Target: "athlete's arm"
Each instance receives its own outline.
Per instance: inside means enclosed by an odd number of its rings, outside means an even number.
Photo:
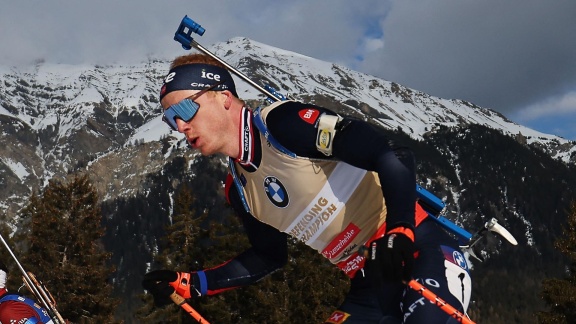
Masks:
[[[406,223],[414,226],[414,219],[416,195],[415,164],[412,153],[406,148],[394,147],[382,130],[366,122],[350,118],[343,118],[334,137],[332,156],[328,157],[316,149],[317,127],[318,118],[323,114],[335,115],[332,111],[316,106],[295,102],[286,102],[268,114],[266,120],[269,131],[273,137],[285,147],[300,156],[315,158],[333,158],[363,169],[377,172],[380,180],[387,208],[387,223],[391,225],[398,223]]]
[[[261,222],[245,211],[235,186],[231,185],[227,191],[229,201],[242,221],[245,231],[251,244],[250,248],[234,258],[216,267],[204,270],[207,287],[202,288],[210,295],[213,295],[223,291],[252,284],[269,274],[279,269],[285,265],[287,261],[287,235],[268,225]],[[195,286],[199,288],[200,283],[198,278],[195,278]]]

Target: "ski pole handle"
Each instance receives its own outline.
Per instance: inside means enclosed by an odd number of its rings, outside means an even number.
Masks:
[[[415,280],[411,280],[408,284],[408,286],[419,293],[423,296],[430,301],[434,303],[441,309],[459,322],[465,324],[475,324],[475,323],[455,308],[443,300],[435,294],[426,288]]]
[[[182,20],[175,34],[174,39],[175,40],[181,43],[183,48],[187,50],[192,49],[190,44],[193,40],[191,34],[195,33],[201,36],[204,34],[205,30],[200,24],[198,24],[186,15]]]
[[[189,305],[183,297],[179,295],[175,292],[173,292],[170,296],[171,300],[177,305],[179,306],[192,316],[193,318],[201,324],[210,324],[207,320],[202,317],[196,310]]]

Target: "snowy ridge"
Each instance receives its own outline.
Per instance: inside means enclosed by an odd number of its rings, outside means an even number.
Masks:
[[[249,76],[256,74],[269,80],[272,84],[281,85],[279,91],[289,95],[294,93],[323,94],[332,97],[341,102],[351,99],[364,103],[376,109],[391,119],[378,118],[378,121],[385,126],[395,129],[399,128],[415,139],[421,139],[426,132],[432,131],[440,125],[450,127],[466,124],[477,124],[498,130],[509,136],[523,135],[528,143],[538,142],[546,146],[564,146],[564,149],[549,151],[552,156],[565,162],[569,162],[570,156],[576,152],[576,143],[554,135],[546,134],[512,122],[501,114],[488,108],[483,108],[462,100],[438,98],[373,76],[357,72],[344,67],[273,47],[245,38],[234,38],[225,43],[216,44],[212,49],[214,53]],[[259,93],[244,82],[237,80],[236,85],[244,98],[258,98]],[[247,58],[261,62],[256,70],[247,69]]]
[[[157,73],[153,73],[152,61],[132,66],[109,66],[105,67],[85,65],[75,66],[60,64],[40,64],[17,71],[13,70],[2,75],[4,82],[0,88],[1,92],[8,94],[18,92],[18,96],[0,95],[2,107],[0,114],[5,114],[16,118],[25,123],[36,130],[41,130],[56,126],[60,137],[69,135],[69,130],[81,127],[94,112],[94,106],[104,102],[109,101],[115,109],[107,112],[117,118],[121,111],[134,112],[144,115],[148,115],[157,102],[150,102],[149,98],[155,98],[155,88],[157,84]],[[9,112],[6,107],[12,108]]]
[[[378,114],[375,121],[389,128],[401,129],[415,139],[421,139],[425,133],[434,131],[439,126],[453,127],[468,124],[477,124],[489,127],[511,136],[523,135],[527,143],[539,143],[548,148],[548,154],[567,163],[576,151],[576,143],[557,136],[542,133],[512,122],[497,112],[461,100],[439,98],[369,75],[353,71],[345,67],[266,45],[246,38],[239,37],[212,46],[209,50],[254,80],[266,80],[280,92],[296,98],[302,95],[322,95],[330,97],[363,114],[357,105],[351,105],[350,101],[373,108]],[[169,59],[161,60],[150,59],[145,62],[128,66],[116,65],[103,66],[51,64],[42,63],[23,69],[0,67],[3,81],[0,87],[0,115],[9,115],[37,130],[48,129],[56,130],[59,137],[70,136],[72,131],[81,127],[97,113],[95,108],[104,103],[109,103],[107,112],[121,124],[123,116],[139,116],[145,122],[132,130],[132,140],[154,141],[170,132],[157,129],[159,122],[157,94],[162,78],[168,70]],[[234,75],[239,95],[245,99],[262,99],[263,95]]]

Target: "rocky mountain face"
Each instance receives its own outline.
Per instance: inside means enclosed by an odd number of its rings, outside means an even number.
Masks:
[[[568,206],[576,197],[576,142],[541,133],[513,123],[497,112],[460,100],[439,98],[333,64],[274,48],[241,37],[211,47],[213,52],[260,84],[268,84],[291,97],[331,108],[338,112],[367,120],[388,130],[391,137],[413,148],[418,159],[419,182],[447,202],[447,217],[473,232],[494,216],[519,240],[519,246],[512,247],[489,235],[481,253],[488,259],[483,263],[475,262],[477,307],[485,306],[489,299],[493,303],[505,303],[510,297],[501,291],[513,293],[516,283],[524,279],[525,296],[518,299],[518,307],[540,305],[537,296],[540,279],[553,274],[563,275],[565,263],[552,246],[564,223]],[[219,189],[225,173],[223,158],[201,158],[187,146],[179,134],[173,133],[160,120],[157,96],[162,77],[167,73],[169,60],[150,60],[130,66],[73,66],[39,63],[25,68],[0,67],[0,217],[16,231],[19,225],[18,213],[33,192],[38,192],[51,178],[63,178],[75,172],[87,172],[101,196],[107,231],[105,246],[112,252],[117,271],[115,282],[118,293],[134,296],[140,292],[139,280],[149,265],[163,233],[162,226],[168,222],[175,190],[184,182],[196,183],[199,195]],[[254,107],[263,102],[264,96],[237,78],[238,93]],[[197,202],[221,212],[223,197],[205,194]]]

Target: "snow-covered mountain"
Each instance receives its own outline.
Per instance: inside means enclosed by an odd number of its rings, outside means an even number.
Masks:
[[[554,158],[570,163],[570,157],[576,150],[576,143],[550,134],[545,134],[512,122],[500,113],[462,100],[438,98],[396,83],[354,71],[342,66],[276,48],[245,38],[234,38],[227,42],[214,45],[211,49],[214,53],[253,79],[273,86],[281,92],[297,98],[314,95],[322,95],[348,106],[353,111],[372,114],[375,122],[391,129],[400,129],[416,140],[440,126],[454,127],[466,124],[476,124],[495,129],[509,136],[524,135],[528,144],[539,143]],[[92,129],[94,137],[107,137],[112,144],[124,144],[128,135],[136,139],[157,140],[161,136],[168,134],[167,130],[155,127],[160,117],[156,109],[160,78],[167,72],[168,60],[150,60],[138,64],[126,66],[116,65],[104,66],[49,64],[38,63],[34,66],[19,68],[0,67],[2,82],[0,86],[0,114],[17,120],[34,132],[50,134],[55,142],[63,138],[67,138],[81,128],[100,118],[105,118],[115,123],[122,136],[112,138],[102,129]],[[263,98],[259,92],[235,76],[240,96],[246,99]],[[70,168],[70,161],[64,157],[62,170]],[[54,174],[48,171],[47,176]]]
[[[576,199],[569,189],[576,186],[576,142],[536,131],[510,121],[500,113],[462,100],[438,98],[393,82],[353,71],[345,67],[269,46],[244,38],[235,38],[208,49],[261,85],[268,84],[289,97],[326,106],[339,112],[368,120],[389,130],[392,136],[402,137],[416,152],[419,162],[419,180],[448,203],[448,216],[458,223],[471,226],[470,232],[489,218],[496,217],[508,227],[526,249],[514,254],[515,259],[550,255],[552,242],[565,218],[564,213],[568,201]],[[158,99],[159,88],[172,58],[150,59],[134,65],[76,66],[39,62],[32,67],[0,67],[0,214],[0,218],[16,230],[18,226],[17,212],[23,207],[31,193],[39,191],[51,178],[63,178],[74,172],[88,172],[106,207],[105,211],[111,223],[107,246],[122,246],[128,244],[118,228],[134,226],[147,216],[140,210],[121,206],[149,203],[154,199],[164,199],[161,207],[154,216],[157,222],[167,221],[157,213],[169,211],[172,200],[158,197],[171,194],[185,180],[178,178],[181,166],[193,169],[196,152],[189,150],[179,134],[173,132],[161,121]],[[158,240],[155,223],[149,222],[147,234],[133,235],[135,253],[149,256],[129,261],[115,254],[119,282],[133,280],[122,289],[131,294],[139,288],[138,275],[143,269]],[[264,96],[235,75],[239,95],[251,105],[263,104]],[[502,257],[507,248],[493,242],[492,254]]]
[[[150,59],[139,64],[105,66],[50,64],[39,62],[35,65],[21,68],[0,66],[0,114],[2,121],[2,134],[0,138],[5,144],[0,149],[0,161],[6,170],[6,177],[15,177],[29,188],[36,188],[55,175],[63,175],[76,169],[79,163],[87,163],[129,143],[157,141],[171,132],[160,124],[157,96],[161,78],[167,73],[169,59]],[[567,163],[575,163],[576,143],[550,134],[544,134],[512,122],[498,112],[456,99],[442,99],[383,79],[353,71],[345,67],[269,46],[246,38],[234,38],[227,42],[214,45],[210,50],[255,81],[271,85],[282,93],[300,99],[311,99],[318,96],[338,102],[352,114],[356,113],[360,116],[368,114],[373,121],[390,129],[400,129],[414,139],[421,139],[441,126],[456,127],[468,124],[483,125],[510,136],[522,136],[526,143],[537,145],[551,156]],[[246,99],[262,99],[263,95],[235,76],[240,96]],[[7,210],[9,204],[4,199],[0,209]]]
[[[244,38],[234,38],[226,43],[218,44],[213,47],[215,54],[256,80],[264,79],[281,92],[298,96],[304,94],[312,95],[317,94],[329,97],[348,106],[352,109],[364,113],[372,113],[377,123],[392,129],[400,129],[415,139],[421,139],[424,134],[432,132],[440,125],[451,127],[466,124],[476,124],[495,129],[507,135],[514,136],[521,133],[529,143],[538,143],[548,148],[552,157],[561,159],[566,162],[570,162],[570,155],[576,152],[576,143],[553,135],[542,133],[510,121],[500,113],[462,100],[438,98],[416,90],[404,87],[396,83],[354,71],[342,66],[276,48]],[[241,96],[252,98],[256,93],[247,85],[243,83],[244,87]]]

